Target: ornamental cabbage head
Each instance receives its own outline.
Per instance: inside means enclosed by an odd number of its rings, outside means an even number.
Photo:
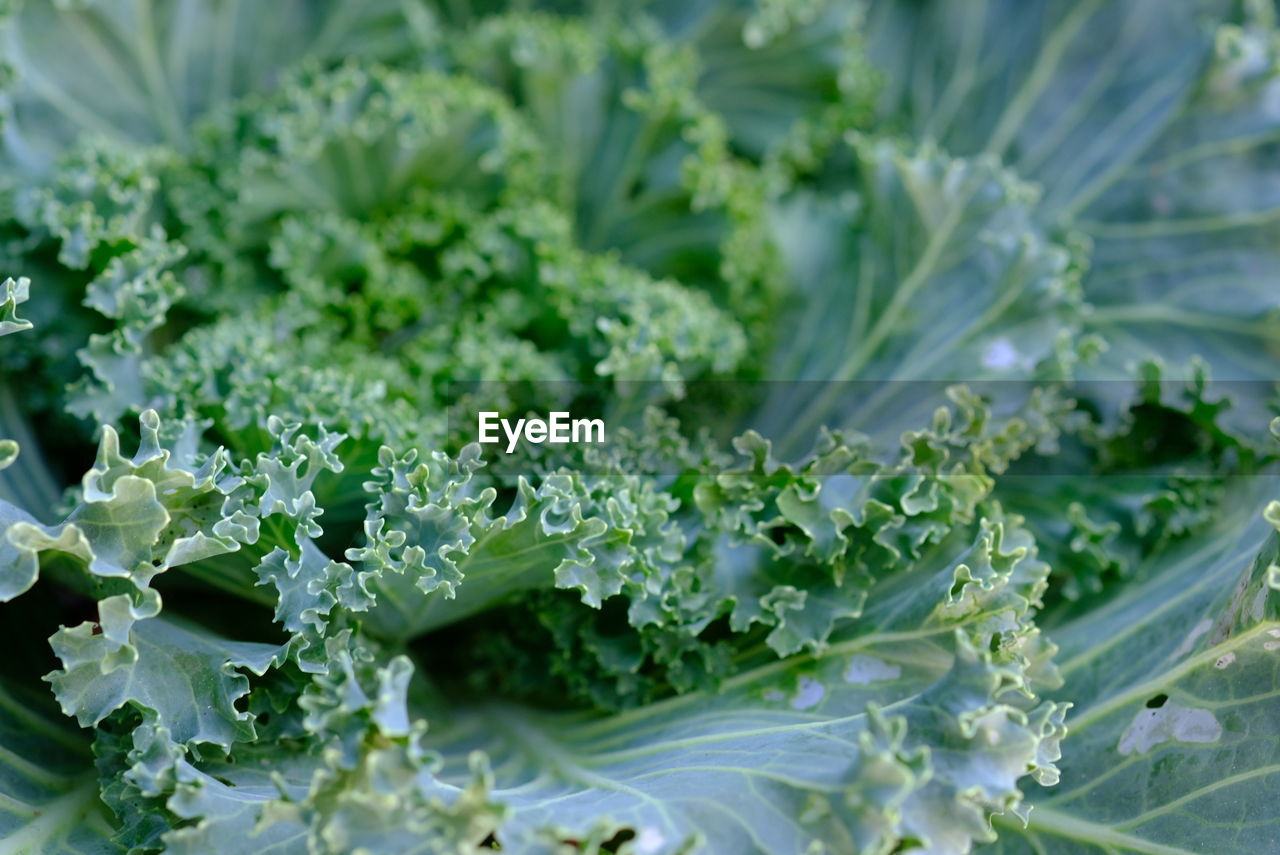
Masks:
[[[0,853],[691,855],[907,855],[1273,852],[1279,832],[1280,726],[1274,711],[1280,643],[1280,493],[1276,489],[1280,351],[1277,20],[1269,2],[718,0],[608,2],[14,0],[0,24],[0,487]],[[523,417],[557,411],[598,415],[607,441],[503,446],[477,442],[478,412]]]

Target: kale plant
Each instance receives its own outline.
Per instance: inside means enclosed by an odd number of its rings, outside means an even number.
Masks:
[[[9,0],[0,27],[0,507],[0,853],[685,855],[1263,855],[1280,851],[1280,486],[1275,482],[1280,321],[1280,29],[1270,0],[272,0]],[[554,410],[599,415],[606,443],[477,443],[477,413],[522,417]]]

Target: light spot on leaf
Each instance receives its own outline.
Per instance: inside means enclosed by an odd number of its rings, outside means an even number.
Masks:
[[[1265,586],[1257,591],[1251,604],[1250,605],[1249,614],[1252,619],[1258,621],[1263,619],[1270,594],[1269,588]]]
[[[982,357],[982,366],[994,370],[1007,370],[1016,367],[1020,360],[1020,354],[1014,345],[1007,338],[1000,338],[990,344],[986,349]]]
[[[1222,727],[1210,710],[1185,708],[1172,701],[1167,701],[1156,708],[1144,708],[1139,711],[1121,737],[1117,749],[1123,755],[1146,752],[1156,745],[1171,741],[1190,743],[1214,743],[1221,737]]]
[[[661,850],[663,845],[666,841],[664,835],[657,829],[650,827],[646,827],[640,831],[635,843],[635,851],[641,855],[650,855]]]
[[[901,676],[901,667],[894,665],[890,665],[870,656],[858,654],[851,659],[847,668],[844,673],[844,679],[848,682],[858,684],[867,684],[874,681],[895,679]]]
[[[1184,655],[1189,652],[1199,638],[1209,631],[1212,626],[1212,622],[1208,619],[1204,619],[1197,624],[1174,652],[1172,658],[1177,658]]]
[[[794,709],[801,710],[808,709],[818,704],[825,694],[825,688],[821,682],[810,677],[800,677],[797,694],[791,700],[791,705]]]
[[[1221,670],[1226,668],[1235,661],[1237,655],[1233,652],[1227,652],[1217,659],[1214,665],[1215,668]]]

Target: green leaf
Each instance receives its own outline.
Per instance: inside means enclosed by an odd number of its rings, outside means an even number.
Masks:
[[[1257,500],[1269,479],[1236,479],[1231,514],[1209,534],[1148,555],[1129,582],[1114,588],[1105,602],[1087,604],[1056,620],[1051,635],[1062,647],[1059,662],[1065,684],[1061,694],[1076,705],[1068,719],[1061,784],[1052,792],[1033,793],[1029,826],[1004,817],[995,851],[1013,853],[1253,853],[1267,850],[1280,828],[1270,797],[1280,774],[1280,756],[1274,736],[1276,651],[1280,649],[1280,535],[1280,504]]]
[[[167,449],[161,438],[161,423],[154,411],[145,411],[140,421],[142,439],[133,458],[123,457],[117,432],[105,426],[94,467],[83,477],[81,501],[60,525],[41,525],[23,510],[6,503],[0,505],[0,521],[6,526],[0,536],[0,600],[10,600],[31,587],[38,577],[41,552],[64,553],[81,561],[86,572],[84,582],[94,590],[123,591],[112,579],[127,580],[147,613],[159,611],[158,594],[148,586],[152,578],[172,566],[239,549],[241,544],[257,541],[258,520],[244,511],[244,480],[230,474],[225,452],[220,449],[197,462],[191,424],[184,427],[188,438]]]
[[[508,805],[512,817],[497,833],[498,841],[518,849],[545,834],[588,840],[599,826],[630,829],[640,850],[658,853],[678,852],[697,842],[716,850],[757,853],[804,851],[821,840],[836,851],[888,852],[905,839],[918,840],[936,852],[966,852],[974,839],[990,839],[985,813],[1018,805],[1017,779],[1029,771],[1051,783],[1063,707],[1037,706],[1015,687],[1030,688],[1028,665],[1038,641],[1014,628],[1004,643],[996,626],[1023,613],[1046,571],[1021,546],[1005,553],[993,534],[997,571],[980,582],[961,559],[922,567],[907,580],[887,581],[860,622],[835,635],[821,653],[773,661],[740,671],[719,694],[697,692],[605,718],[536,713],[495,703],[457,711],[427,741],[446,755],[445,780],[460,774],[467,751],[481,747],[492,759],[496,773],[491,798]],[[958,593],[949,604],[934,605],[954,585]]]
[[[8,855],[111,855],[123,851],[112,843],[113,829],[108,813],[98,796],[97,780],[86,740],[66,725],[49,706],[47,697],[31,695],[6,680],[0,682],[0,851]]]
[[[235,670],[242,667],[260,676],[282,656],[282,649],[272,645],[224,641],[204,632],[189,630],[162,617],[141,620],[124,597],[110,597],[98,603],[99,623],[62,629],[50,640],[64,667],[46,677],[66,714],[75,716],[83,726],[94,726],[127,702],[151,714],[181,743],[211,742],[228,749],[235,740],[253,738],[252,714],[236,709],[235,703],[250,690],[247,678]]]
[[[1203,373],[1186,382],[1166,382],[1159,366],[1147,363],[1136,394],[1116,413],[1078,413],[1050,454],[1032,454],[1011,468],[1012,477],[998,481],[994,493],[1008,506],[1025,515],[1044,556],[1054,569],[1055,584],[1049,592],[1047,610],[1053,612],[1061,600],[1074,601],[1104,592],[1109,585],[1129,576],[1145,555],[1194,536],[1220,522],[1233,508],[1226,500],[1236,479],[1268,471],[1275,461],[1274,439],[1258,429],[1238,428],[1237,406],[1256,408],[1259,384],[1213,384]],[[1084,397],[1100,384],[1083,384],[1072,389]],[[1105,390],[1101,397],[1120,400],[1115,390]]]
[[[663,1],[637,5],[657,20],[671,40],[691,47],[699,62],[695,90],[701,101],[727,124],[734,147],[757,157],[779,146],[802,120],[814,120],[826,112],[837,112],[846,123],[869,111],[873,75],[866,65],[859,32],[863,10],[855,4],[817,0],[771,0],[725,3],[708,0],[686,3]]]
[[[32,324],[28,321],[17,316],[16,307],[29,299],[29,292],[30,280],[23,276],[16,280],[9,276],[0,286],[0,336],[6,335],[32,328]]]
[[[296,702],[306,713],[294,734],[314,740],[309,751],[232,745],[234,762],[187,757],[146,722],[134,730],[128,778],[144,797],[162,797],[171,815],[191,821],[163,835],[174,851],[194,851],[218,838],[228,851],[252,851],[254,833],[265,833],[285,851],[339,852],[366,845],[371,851],[474,851],[490,836],[512,851],[552,851],[570,839],[597,847],[625,829],[637,846],[655,854],[682,851],[699,841],[750,853],[795,852],[824,841],[839,850],[888,852],[903,840],[916,839],[942,853],[966,853],[972,841],[990,839],[989,812],[1018,809],[1018,780],[1030,772],[1048,784],[1055,779],[1063,705],[1035,701],[1036,686],[1054,684],[1043,664],[1049,652],[1028,620],[1048,573],[1013,520],[984,524],[972,551],[953,539],[905,578],[874,587],[863,621],[845,627],[822,652],[782,659],[756,654],[719,693],[695,692],[611,716],[539,712],[500,700],[441,707],[435,697],[408,692],[412,667],[406,658],[385,659],[344,630],[327,639],[325,664]],[[268,789],[263,761],[274,771],[275,792]],[[418,716],[431,709],[429,730]]]
[[[1274,11],[1263,3],[1231,4],[1209,0],[1181,3],[1022,3],[1010,0],[975,8],[944,3],[876,3],[868,39],[870,53],[886,67],[883,109],[916,132],[934,137],[956,155],[999,155],[1018,174],[1045,187],[1036,218],[1049,227],[1078,231],[1093,243],[1091,268],[1084,282],[1086,298],[1095,306],[1087,321],[1111,346],[1092,376],[1121,378],[1146,359],[1162,359],[1179,376],[1189,376],[1189,357],[1204,356],[1220,379],[1274,379],[1274,359],[1280,348],[1275,291],[1266,285],[1277,272],[1275,191],[1262,177],[1275,168],[1277,117],[1269,105],[1276,79]],[[911,62],[924,51],[929,62]]]
[[[473,481],[473,474],[482,464],[477,445],[472,444],[454,462],[438,452],[416,466],[416,451],[398,460],[389,449],[384,449],[371,486],[380,488],[364,527],[368,545],[348,551],[347,558],[360,562],[368,577],[365,585],[375,600],[370,616],[372,632],[394,638],[406,638],[465,617],[523,589],[558,583],[582,589],[584,601],[598,606],[601,598],[619,592],[623,580],[615,567],[598,566],[589,546],[609,529],[604,520],[584,515],[585,491],[576,477],[552,474],[537,488],[520,478],[516,499],[504,515],[493,517],[488,513],[498,493]]]
[[[10,166],[43,167],[74,138],[87,134],[126,143],[164,142],[182,148],[189,142],[192,120],[233,98],[269,84],[280,70],[308,56],[333,62],[354,55],[376,59],[400,56],[426,35],[423,15],[404,15],[401,3],[385,0],[355,8],[336,2],[289,2],[269,12],[254,6],[230,6],[206,0],[174,6],[155,2],[129,3],[112,1],[83,4],[16,2],[5,14],[2,43],[9,78],[5,144]]]
[[[617,251],[625,262],[657,276],[708,289],[737,308],[739,317],[755,322],[773,299],[777,272],[763,214],[763,176],[734,152],[724,117],[709,110],[699,97],[706,82],[709,94],[742,105],[729,78],[716,87],[714,69],[700,69],[690,46],[667,38],[653,22],[628,8],[625,15],[607,14],[588,22],[547,15],[511,14],[487,18],[450,49],[450,58],[466,73],[507,91],[545,148],[544,169],[551,180],[548,195],[568,211],[577,245],[591,252]],[[727,20],[705,13],[706,38],[713,44],[748,18],[734,11]],[[733,76],[733,58],[726,57],[725,78]],[[827,37],[839,41],[838,27]],[[741,126],[750,124],[744,110]]]
[[[985,388],[1012,398],[1026,389],[1011,381],[1057,378],[1075,362],[1079,322],[1079,260],[1077,248],[1054,241],[1035,221],[1038,191],[990,157],[955,158],[927,143],[915,148],[878,138],[855,135],[835,144],[822,166],[830,176],[818,189],[802,185],[775,200],[772,210],[775,235],[797,294],[790,310],[779,323],[784,343],[769,369],[773,379],[822,381],[777,383],[760,407],[764,431],[789,450],[821,425],[846,425],[891,441],[904,429],[924,422],[939,404],[946,381],[988,382]]]

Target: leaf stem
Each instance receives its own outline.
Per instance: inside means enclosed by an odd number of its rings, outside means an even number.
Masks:
[[[1060,837],[1077,840],[1095,845],[1104,850],[1119,849],[1144,855],[1198,855],[1195,852],[1154,842],[1132,835],[1116,831],[1102,824],[1082,819],[1041,807],[1033,807],[1026,830],[1042,831]],[[1023,831],[1020,821],[1008,814],[998,814],[992,817],[994,823],[1018,831]]]

